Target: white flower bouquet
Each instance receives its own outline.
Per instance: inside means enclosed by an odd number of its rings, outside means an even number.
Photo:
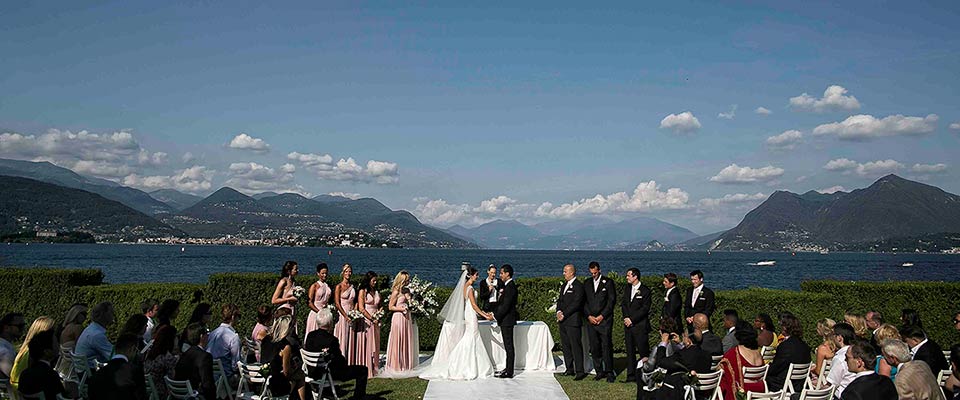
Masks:
[[[349,311],[347,314],[349,318],[353,321],[360,320],[364,318],[365,318],[365,316],[360,310],[356,309]]]
[[[414,275],[407,287],[410,292],[410,298],[408,303],[410,311],[415,314],[426,317],[431,317],[437,313],[437,308],[439,305],[437,298],[437,288],[433,287],[433,283],[428,281],[422,280],[418,276]]]
[[[301,286],[295,286],[293,289],[293,295],[298,298],[302,297],[306,294],[306,290]]]
[[[373,320],[376,321],[380,321],[385,315],[385,310],[382,308],[381,308],[374,314],[373,315]]]
[[[557,305],[559,298],[559,291],[550,289],[547,294],[551,296],[552,299],[551,304],[549,307],[545,308],[545,312],[546,311],[550,313],[556,313],[557,309]]]

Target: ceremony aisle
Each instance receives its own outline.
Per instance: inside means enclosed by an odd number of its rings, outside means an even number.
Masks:
[[[513,379],[504,379],[492,378],[467,381],[433,380],[429,381],[423,400],[434,399],[480,399],[505,398],[549,400],[560,399],[567,400],[569,398],[551,372],[543,371],[533,371],[529,372],[520,371]]]

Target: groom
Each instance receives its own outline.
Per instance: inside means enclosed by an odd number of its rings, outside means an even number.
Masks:
[[[514,269],[509,264],[505,264],[501,267],[500,274],[500,279],[504,282],[499,291],[498,297],[499,301],[494,314],[497,322],[500,327],[506,356],[505,369],[496,373],[494,377],[503,378],[513,378],[514,374],[515,353],[514,344],[514,326],[516,325],[518,317],[517,307],[518,292],[516,284],[513,280]]]

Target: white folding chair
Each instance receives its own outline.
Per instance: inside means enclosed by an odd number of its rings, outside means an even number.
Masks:
[[[242,347],[241,361],[247,362],[249,360],[249,356],[250,352],[253,352],[257,362],[260,362],[260,343],[250,338],[243,338]]]
[[[823,363],[820,368],[820,372],[816,384],[816,388],[823,388],[827,383],[827,377],[832,367],[832,359],[824,359]]]
[[[711,356],[711,370],[716,371],[718,370],[720,361],[722,360],[723,356],[721,355],[713,355],[715,356]]]
[[[799,389],[801,390],[808,387],[811,384],[810,379],[810,370],[813,363],[799,364],[790,363],[787,370],[786,379],[782,387],[784,388],[784,392],[788,394],[798,393],[798,389],[794,387],[793,382],[796,380],[803,380],[804,382]]]
[[[306,383],[310,385],[314,394],[314,398],[321,399],[323,391],[326,387],[330,387],[334,399],[339,400],[334,381],[328,367],[328,360],[321,358],[321,353],[315,352],[310,352],[300,348],[303,371],[306,377]],[[318,379],[314,379],[309,376],[309,368],[320,369],[321,375]]]
[[[65,379],[64,377],[64,382],[70,382],[77,385],[78,394],[84,399],[88,397],[87,390],[87,382],[92,372],[90,365],[92,358],[79,355],[71,351],[69,354],[70,359],[71,371]]]
[[[776,353],[776,348],[772,346],[763,346],[761,349],[761,353],[764,364],[768,364],[773,361]]]
[[[266,379],[260,372],[261,366],[257,364],[247,364],[239,360],[237,364],[238,367],[239,381],[235,399],[238,400],[264,400],[272,398],[268,386]],[[251,384],[261,385],[262,389],[259,394],[251,390]]]
[[[216,385],[217,398],[230,398],[234,397],[233,391],[230,387],[229,380],[224,370],[221,360],[215,359],[213,365],[213,374]]]
[[[766,364],[759,367],[748,367],[746,366],[742,367],[743,381],[745,383],[753,383],[764,382],[769,368],[769,365]]]
[[[944,350],[942,351],[945,358],[948,362],[949,364],[950,359],[950,355],[951,351],[949,350]]]
[[[156,387],[155,383],[151,374],[147,373],[144,377],[148,396],[148,400],[159,400],[159,394]]]
[[[762,393],[758,392],[747,392],[746,400],[780,400],[784,398],[785,394],[784,389],[779,391]]]
[[[168,399],[185,400],[194,400],[199,397],[199,393],[193,389],[189,381],[190,380],[177,381],[165,376],[164,378],[165,384],[168,390]]]
[[[697,375],[697,383],[692,386],[694,392],[705,392],[707,395],[704,400],[724,400],[719,385],[723,373],[722,369],[711,373]]]
[[[940,389],[946,399],[945,387],[947,381],[953,372],[949,369],[939,371],[938,376],[938,381]]]
[[[801,393],[800,400],[832,400],[835,389],[832,385],[828,387],[823,389],[804,389]]]
[[[71,371],[71,364],[72,360],[70,356],[72,349],[68,346],[60,346],[59,350],[60,354],[59,358],[54,369],[60,376],[61,380],[66,379],[69,375]]]

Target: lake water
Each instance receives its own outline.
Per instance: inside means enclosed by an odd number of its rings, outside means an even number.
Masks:
[[[813,253],[649,252],[591,251],[472,250],[406,249],[370,249],[204,246],[185,246],[158,245],[84,244],[0,244],[0,265],[24,267],[101,268],[110,283],[141,282],[182,282],[205,283],[209,274],[220,272],[278,272],[285,260],[296,260],[301,266],[301,273],[312,273],[317,262],[326,262],[334,273],[339,273],[339,266],[345,263],[353,264],[355,274],[370,270],[390,276],[403,269],[441,285],[452,286],[460,273],[460,263],[467,260],[475,266],[512,264],[518,277],[560,276],[563,264],[571,262],[578,267],[578,275],[588,275],[586,265],[593,260],[600,262],[603,270],[624,273],[628,267],[638,267],[643,275],[660,275],[671,271],[683,277],[696,268],[704,271],[706,284],[718,290],[752,287],[798,289],[802,280],[824,279],[871,281],[912,280],[960,281],[960,255],[928,254],[836,253],[824,255]],[[751,265],[766,260],[777,261],[773,267]],[[915,266],[905,269],[901,264],[910,262]]]

